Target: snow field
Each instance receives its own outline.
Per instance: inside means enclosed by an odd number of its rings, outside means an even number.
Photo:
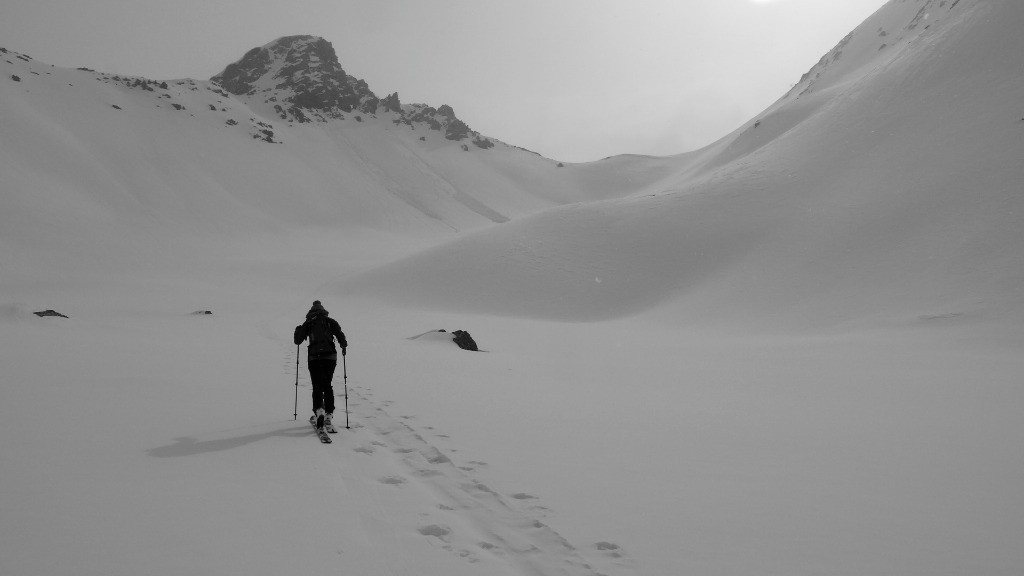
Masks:
[[[373,389],[349,380],[353,428],[340,430],[329,447],[318,444],[308,423],[309,391],[304,358],[299,372],[299,419],[292,422],[295,349],[262,337],[251,321],[209,316],[155,316],[124,320],[73,320],[61,325],[25,315],[18,306],[5,306],[4,365],[24,367],[4,374],[3,444],[4,566],[13,573],[90,574],[175,573],[210,570],[226,574],[270,573],[298,565],[372,573],[518,574],[558,568],[560,574],[593,574],[586,561],[517,498],[499,494],[472,476],[472,465],[459,467],[404,418],[390,416],[386,402],[375,402]],[[337,380],[338,423],[343,426],[343,379],[340,369]],[[56,362],[47,350],[61,350]]]
[[[534,495],[550,513],[549,525],[582,550],[606,541],[630,553],[638,573],[670,574],[681,566],[706,574],[726,574],[758,569],[810,573],[900,569],[1011,574],[1019,560],[1010,541],[1022,533],[1021,523],[1007,509],[1021,509],[1014,485],[1024,472],[1013,453],[1021,432],[1019,420],[1021,360],[1014,350],[1020,336],[938,319],[914,328],[813,336],[667,328],[643,319],[576,324],[406,311],[394,314],[394,327],[467,326],[487,353],[443,352],[431,343],[402,342],[400,355],[382,345],[363,352],[403,358],[421,370],[402,377],[382,376],[373,391],[394,399],[393,414],[410,414],[444,432],[463,459],[490,463],[476,474],[489,485]],[[369,363],[395,373],[403,369],[382,357]],[[359,306],[383,317],[387,312]]]
[[[252,140],[252,110],[240,99],[217,103],[202,84],[170,88],[166,97],[99,82],[89,73],[1,61],[0,350],[0,569],[3,574],[277,574],[302,570],[364,574],[1018,574],[1024,562],[1021,357],[1022,274],[1019,31],[1024,9],[1016,0],[887,3],[787,96],[716,145],[671,159],[627,157],[564,167],[509,147],[469,154],[380,120],[274,128],[283,145]],[[353,426],[322,447],[307,425],[309,394],[304,362],[299,371],[299,421],[292,421],[296,351],[290,333],[315,298],[323,301],[349,335]],[[408,339],[438,328],[469,330],[485,352],[472,354],[432,338]],[[48,307],[69,314],[68,320],[32,316]]]

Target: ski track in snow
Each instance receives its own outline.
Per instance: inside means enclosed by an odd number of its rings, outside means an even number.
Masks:
[[[374,479],[383,487],[394,490],[423,492],[432,498],[431,509],[419,512],[419,523],[406,529],[470,564],[480,563],[486,559],[495,560],[510,567],[512,574],[548,575],[555,574],[592,576],[633,573],[634,562],[618,545],[607,542],[594,543],[585,550],[577,548],[539,518],[549,510],[537,504],[536,497],[521,492],[507,498],[471,476],[472,471],[487,465],[476,460],[460,467],[410,423],[412,416],[395,417],[386,410],[388,402],[371,400],[372,393],[352,385],[348,385],[352,429],[339,428],[339,434],[332,435],[335,441],[327,450],[347,450],[362,458],[390,459],[385,464],[400,470]]]

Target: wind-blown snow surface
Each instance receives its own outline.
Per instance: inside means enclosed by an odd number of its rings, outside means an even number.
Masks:
[[[2,91],[0,286],[0,569],[3,574],[278,574],[297,570],[354,574],[1017,574],[1024,563],[1022,332],[1021,193],[1024,83],[1018,69],[1024,8],[1016,1],[889,2],[775,105],[713,147],[676,158],[621,158],[559,169],[555,163],[509,147],[467,153],[392,127],[385,117],[331,126],[274,126],[279,145],[252,140],[247,103],[183,84],[164,98],[97,81],[94,73],[55,69],[4,53]],[[297,352],[289,335],[315,297],[339,319],[351,342],[347,364],[352,426],[323,447],[308,430],[309,390],[304,359],[298,367],[298,421],[293,420]],[[469,330],[485,352],[467,353],[435,338],[408,338],[437,328]],[[510,219],[502,225],[465,205],[453,188]],[[45,307],[72,318],[36,318]]]

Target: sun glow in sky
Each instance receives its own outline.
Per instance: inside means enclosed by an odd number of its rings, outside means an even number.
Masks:
[[[297,0],[286,7],[272,0],[133,0],[17,2],[3,0],[0,28],[2,46],[50,64],[160,79],[209,78],[250,50],[286,35],[313,34],[331,41],[346,72],[364,80],[379,97],[397,91],[404,103],[449,104],[475,131],[559,160],[586,161],[623,153],[666,155],[697,149],[725,135],[781,97],[816,61],[885,2],[880,0],[649,0],[627,3],[610,0],[522,0],[516,1],[436,0],[427,11],[422,0]],[[752,10],[752,4],[773,6],[771,10]]]

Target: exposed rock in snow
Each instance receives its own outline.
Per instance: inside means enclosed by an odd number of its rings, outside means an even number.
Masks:
[[[264,104],[272,104],[274,113],[283,120],[303,123],[344,118],[346,113],[358,112],[375,115],[379,111],[395,114],[395,124],[426,124],[430,129],[443,131],[447,140],[459,141],[470,138],[483,150],[494,145],[490,140],[471,130],[467,124],[456,117],[452,108],[446,104],[437,109],[424,104],[402,105],[397,91],[380,100],[369,88],[366,82],[345,72],[331,43],[317,36],[286,36],[260,47],[254,48],[211,80],[236,96],[263,99]]]
[[[453,342],[462,349],[472,351],[479,351],[476,343],[472,337],[468,332],[461,330],[456,330],[450,333],[443,329],[439,329],[426,332],[409,338],[411,340],[433,341],[446,343]]]
[[[232,94],[253,96],[271,93],[284,105],[280,108],[282,117],[302,122],[312,121],[306,112],[315,111],[331,118],[340,117],[342,113],[357,110],[368,113],[376,112],[378,101],[365,82],[348,75],[342,67],[330,42],[315,36],[288,36],[247,52],[241,60],[227,66],[224,71],[211,79]]]
[[[465,350],[475,351],[479,351],[477,344],[468,332],[461,330],[456,330],[452,332],[453,340],[459,347]]]
[[[35,315],[41,317],[52,317],[69,318],[68,316],[58,312],[52,309],[46,309],[48,310],[38,311],[34,312]]]

